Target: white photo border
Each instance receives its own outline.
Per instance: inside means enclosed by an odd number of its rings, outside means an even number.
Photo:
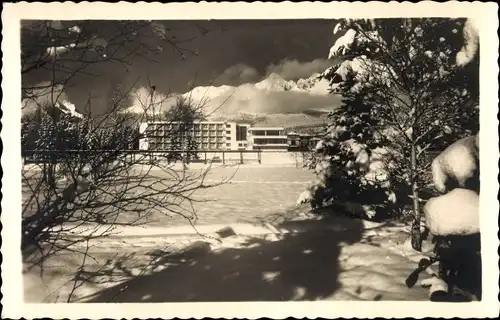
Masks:
[[[88,2],[80,3],[66,2],[5,4],[2,16],[3,28],[2,133],[3,151],[1,163],[3,169],[2,188],[2,267],[3,316],[14,318],[50,317],[55,318],[150,318],[154,317],[171,318],[258,318],[262,317],[277,318],[293,317],[297,318],[410,317],[420,318],[427,317],[493,317],[498,315],[499,306],[498,231],[498,131],[498,5],[493,3],[451,1],[443,3],[424,1],[418,3],[354,2],[248,3],[244,2],[198,3],[189,2],[165,4],[120,2],[116,3]],[[483,298],[481,302],[466,303],[396,302],[278,302],[194,303],[89,304],[25,304],[23,300],[22,269],[20,247],[21,221],[21,180],[18,175],[21,170],[20,153],[20,128],[21,108],[14,107],[21,101],[20,44],[20,19],[57,19],[61,20],[110,19],[184,20],[207,19],[313,19],[415,17],[464,17],[477,18],[480,32],[480,144],[481,193],[480,197],[481,215],[481,242],[483,273]]]

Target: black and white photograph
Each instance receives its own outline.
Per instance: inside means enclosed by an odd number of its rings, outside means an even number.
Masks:
[[[228,317],[445,316],[495,316],[498,312],[498,96],[498,7],[495,3],[415,3],[286,3],[199,3],[179,4],[86,3],[8,4],[4,9],[3,53],[2,110],[2,268],[4,316],[21,317]]]

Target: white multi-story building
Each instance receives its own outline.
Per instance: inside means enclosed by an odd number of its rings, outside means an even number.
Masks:
[[[250,145],[253,150],[288,150],[288,145],[287,136],[283,127],[252,127],[248,129]]]
[[[141,124],[139,129],[141,136],[139,143],[139,150],[169,150],[178,149],[182,150],[184,147],[183,143],[188,140],[186,136],[190,135],[193,141],[197,146],[197,150],[204,151],[220,151],[231,150],[233,151],[244,150],[280,151],[287,150],[289,146],[288,137],[283,127],[251,127],[250,124],[244,123],[217,121],[196,121],[184,129],[181,122],[156,121]],[[172,147],[173,136],[179,137],[177,145]]]
[[[200,151],[207,150],[215,150],[219,151],[228,150],[250,150],[250,145],[248,135],[249,124],[241,124],[234,122],[212,121],[197,121],[184,127],[181,122],[160,121],[148,122],[140,124],[139,132],[142,136],[139,142],[139,150],[162,150],[183,149],[186,138],[189,135]],[[173,136],[179,137],[179,143],[174,147],[172,146]]]

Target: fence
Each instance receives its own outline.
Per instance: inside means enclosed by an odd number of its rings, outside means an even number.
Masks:
[[[253,150],[217,150],[195,151],[176,150],[168,151],[138,150],[67,150],[63,151],[43,150],[22,150],[22,158],[25,164],[61,163],[73,159],[77,161],[89,161],[84,159],[95,158],[101,156],[119,160],[131,164],[146,164],[156,161],[198,163],[244,164],[255,163],[267,165],[293,165],[299,168],[303,166],[309,152],[295,150],[291,151]]]
[[[87,158],[91,155],[99,156],[100,155],[106,156],[107,155],[111,158],[115,158],[131,164],[145,163],[160,160],[171,162],[181,161],[179,162],[205,163],[212,162],[225,164],[228,163],[238,163],[242,164],[252,162],[262,163],[262,150],[198,150],[194,151],[178,150],[161,151],[145,150],[66,150],[62,151],[46,150],[22,150],[22,158],[25,164],[34,163],[40,164],[45,163],[60,163],[69,159]]]

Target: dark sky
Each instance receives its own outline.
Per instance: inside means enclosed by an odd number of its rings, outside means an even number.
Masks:
[[[191,84],[200,85],[208,85],[217,77],[215,84],[239,85],[243,82],[255,82],[265,77],[267,68],[272,64],[278,65],[284,60],[296,60],[302,64],[318,59],[327,59],[328,51],[334,40],[332,30],[335,22],[330,20],[208,20],[206,21],[161,21],[177,39],[192,39],[183,45],[184,48],[198,51],[198,56],[188,54],[185,60],[181,60],[180,54],[165,46],[161,54],[153,56],[159,62],[153,63],[141,57],[131,57],[127,59],[131,64],[128,71],[118,64],[98,64],[92,69],[100,75],[79,76],[71,83],[72,87],[66,90],[69,99],[79,107],[86,98],[88,90],[94,96],[93,105],[98,108],[105,100],[112,88],[119,84],[125,87],[140,79],[136,86],[145,85],[150,81],[162,92],[187,92]],[[35,83],[50,79],[50,72],[31,73],[24,79],[25,83]],[[234,75],[235,65],[239,71],[249,68],[243,76]],[[209,31],[203,36],[203,30]]]

